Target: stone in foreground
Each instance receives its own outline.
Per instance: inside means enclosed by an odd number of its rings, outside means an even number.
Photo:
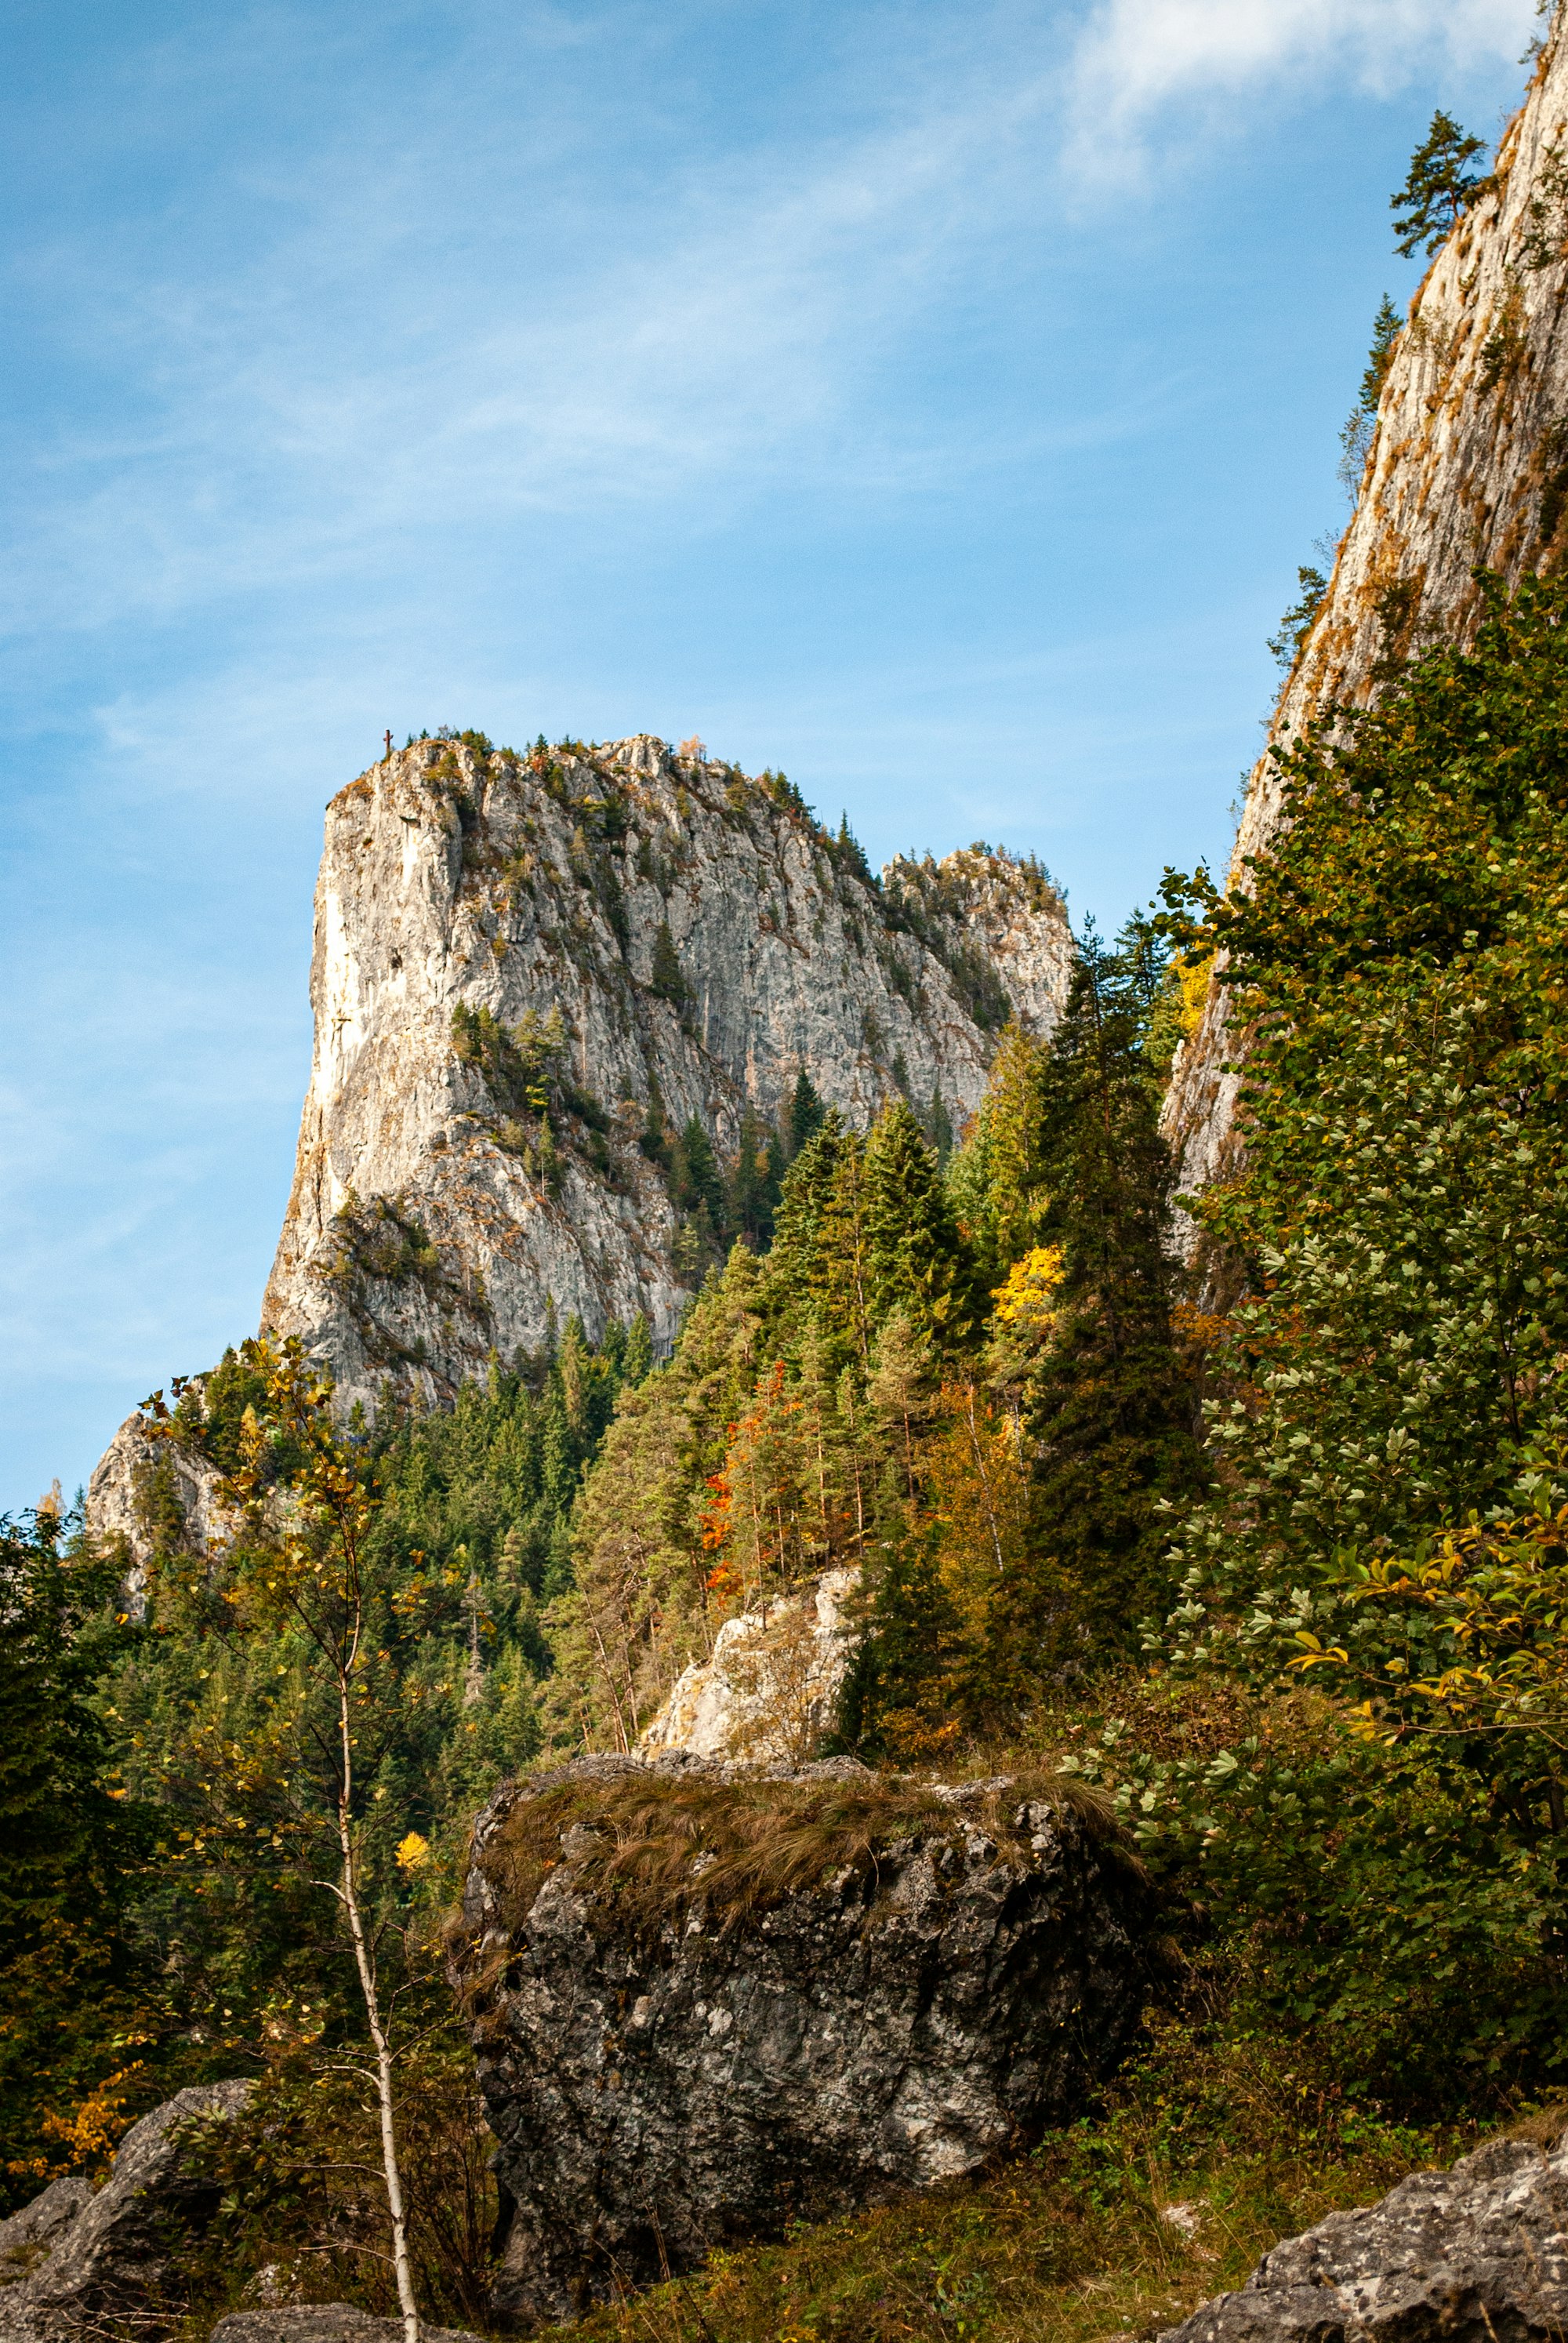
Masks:
[[[400,2318],[377,2317],[348,2305],[280,2305],[233,2313],[222,2319],[214,2329],[210,2343],[403,2343],[404,2327]],[[421,2322],[421,2343],[481,2343],[469,2330],[451,2330]]]
[[[205,2227],[218,2202],[220,2188],[196,2168],[185,2145],[188,2126],[234,2118],[250,2095],[250,2083],[237,2080],[185,2089],[135,2124],[119,2146],[109,2179],[95,2195],[79,2180],[61,2180],[0,2227],[0,2343],[55,2343],[124,2331],[148,2338],[166,2330],[185,2307],[177,2267],[179,2248]]]
[[[1494,2140],[1443,2173],[1411,2175],[1372,2208],[1332,2214],[1318,2227],[1271,2249],[1240,2291],[1218,2297],[1159,2339],[1159,2343],[1526,2343],[1568,2333],[1568,2143],[1550,2150],[1519,2140]]]
[[[1141,2006],[1145,1885],[1091,1800],[1058,1777],[948,1786],[879,1776],[849,1761],[758,1773],[673,1754],[651,1761],[592,1757],[502,1792],[479,1820],[452,1974],[468,2008],[509,2224],[495,2284],[495,2317],[513,2328],[572,2316],[592,2301],[694,2265],[713,2247],[965,2175],[1061,2117],[1123,2048]]]

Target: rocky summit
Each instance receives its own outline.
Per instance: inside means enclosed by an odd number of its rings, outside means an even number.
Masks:
[[[820,830],[780,776],[756,777],[649,738],[510,755],[476,736],[418,741],[354,780],[330,804],[317,891],[312,989],[317,1043],[290,1202],[263,1311],[268,1330],[301,1335],[331,1367],[344,1397],[373,1402],[386,1376],[446,1397],[488,1358],[542,1342],[550,1312],[578,1314],[591,1333],[641,1309],[667,1342],[695,1277],[676,1249],[677,1220],[648,1127],[678,1132],[694,1116],[722,1156],[735,1151],[748,1109],[769,1124],[800,1073],[857,1127],[901,1091],[925,1118],[958,1123],[980,1103],[997,1032],[1010,1017],[1048,1032],[1064,1002],[1073,952],[1062,900],[1037,867],[984,849],[890,865],[877,884],[852,843]]]
[[[1111,2064],[1135,2021],[1144,1974],[1136,1942],[1147,1891],[1088,1795],[1011,1777],[948,1787],[876,1776],[847,1759],[752,1773],[678,1755],[654,1761],[587,1757],[500,1794],[479,1821],[451,1971],[467,2008],[506,2197],[507,2235],[494,2285],[497,2315],[517,2326],[565,2318],[597,2298],[694,2265],[713,2246],[964,2175],[1070,2110],[1091,2078]]]

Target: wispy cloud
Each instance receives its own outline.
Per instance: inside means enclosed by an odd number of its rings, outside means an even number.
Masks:
[[[1535,18],[1534,0],[1096,0],[1075,45],[1068,118],[1068,158],[1072,168],[1100,184],[1147,157],[1146,142],[1157,130],[1202,133],[1226,101],[1263,85],[1332,76],[1376,95],[1387,95],[1438,70],[1518,56]]]

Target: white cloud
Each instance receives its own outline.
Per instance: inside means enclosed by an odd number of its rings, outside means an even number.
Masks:
[[[1271,80],[1335,76],[1383,96],[1442,69],[1517,58],[1536,21],[1534,0],[1098,0],[1083,27],[1072,62],[1069,154],[1072,168],[1094,180],[1122,168],[1158,117],[1185,107],[1208,117],[1224,102]]]

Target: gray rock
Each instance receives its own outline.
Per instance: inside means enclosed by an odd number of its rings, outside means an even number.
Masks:
[[[82,2176],[65,2176],[52,2182],[36,2198],[16,2214],[0,2222],[0,2286],[9,2286],[31,2272],[58,2241],[61,2231],[78,2217],[94,2197],[92,2184]]]
[[[926,1793],[926,1810],[888,1809],[894,1786],[849,1762],[758,1775],[678,1753],[659,1760],[592,1757],[500,1794],[478,1822],[453,1978],[466,1996],[509,2219],[493,2298],[498,2317],[512,2325],[568,2317],[594,2298],[692,2265],[714,2246],[960,2176],[1068,2113],[1089,2078],[1112,2064],[1136,2019],[1143,1981],[1138,1945],[1147,1891],[1097,1819],[1009,1780]],[[629,1790],[655,1799],[692,1790],[722,1802],[759,1779],[832,1792],[870,1790],[862,1861],[819,1852],[795,1892],[707,1909],[696,1899],[722,1823],[678,1867],[678,1902],[640,1906],[605,1875],[607,1806],[626,1833]]]
[[[400,2318],[377,2317],[347,2305],[286,2306],[236,2312],[222,2319],[214,2329],[210,2343],[402,2343],[403,2328]],[[469,2330],[453,2330],[421,2324],[422,2343],[481,2343]]]
[[[120,2144],[110,2177],[96,2195],[77,2193],[75,2216],[65,2214],[63,2189],[85,2192],[85,2184],[57,2182],[5,2227],[35,2220],[40,2239],[53,2238],[47,2257],[0,2292],[0,2343],[65,2343],[98,2331],[111,2319],[147,2336],[160,2332],[178,2307],[179,2287],[175,2263],[177,2247],[205,2227],[217,2203],[218,2187],[193,2168],[183,2133],[196,2120],[236,2117],[251,2093],[249,2082],[236,2080],[184,2090],[134,2125]],[[44,2211],[52,2198],[59,2213]]]
[[[1159,2343],[1526,2343],[1526,2338],[1561,2338],[1568,2322],[1568,2140],[1551,2151],[1520,2140],[1498,2140],[1441,2173],[1412,2175],[1372,2208],[1333,2214],[1314,2228],[1271,2249],[1241,2289],[1204,2305]]]

